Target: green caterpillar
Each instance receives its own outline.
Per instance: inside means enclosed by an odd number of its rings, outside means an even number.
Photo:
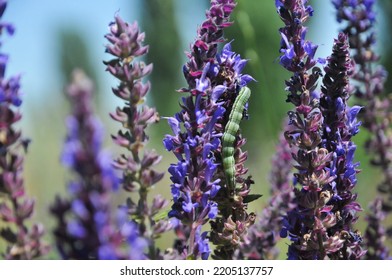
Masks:
[[[235,151],[234,144],[239,128],[240,121],[242,120],[244,108],[250,96],[251,92],[248,87],[243,87],[236,98],[232,107],[227,124],[226,124],[224,133],[222,139],[222,152],[224,172],[225,172],[227,184],[230,191],[233,191],[235,187],[235,162],[234,155]]]

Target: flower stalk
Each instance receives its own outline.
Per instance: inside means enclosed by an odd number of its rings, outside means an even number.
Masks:
[[[356,214],[361,209],[352,190],[356,183],[357,163],[353,163],[354,152],[356,148],[351,139],[358,131],[359,124],[356,119],[360,106],[348,107],[349,90],[348,79],[352,72],[352,66],[349,55],[347,37],[341,33],[335,41],[332,54],[327,60],[321,93],[316,90],[317,82],[322,73],[320,68],[315,67],[317,61],[314,57],[318,46],[305,39],[307,30],[304,24],[314,11],[304,0],[288,0],[284,1],[276,1],[277,10],[285,26],[279,30],[282,38],[280,64],[294,74],[286,84],[286,89],[289,93],[287,101],[295,105],[295,110],[289,112],[289,124],[293,127],[285,132],[286,139],[295,150],[293,157],[297,171],[294,175],[299,186],[295,191],[298,206],[286,215],[281,233],[282,237],[289,237],[292,242],[289,247],[288,259],[360,259],[365,252],[360,246],[362,236],[351,227],[357,219]]]
[[[218,44],[224,42],[223,29],[231,25],[230,16],[236,4],[233,0],[212,0],[210,9],[206,13],[206,19],[199,28],[197,37],[191,47],[191,51],[187,54],[188,60],[183,69],[184,75],[188,85],[179,91],[190,94],[182,99],[182,111],[167,119],[174,135],[165,135],[164,145],[167,150],[173,152],[178,160],[177,164],[171,164],[169,170],[172,182],[172,192],[174,203],[168,216],[177,218],[185,226],[190,229],[182,231],[190,233],[187,243],[181,252],[190,259],[207,259],[210,253],[209,238],[218,247],[214,252],[214,258],[230,259],[246,233],[248,228],[254,221],[254,215],[246,212],[247,202],[243,201],[249,194],[249,185],[254,182],[249,178],[241,178],[248,170],[242,165],[248,156],[241,149],[245,142],[241,135],[235,135],[234,150],[236,183],[241,185],[230,191],[229,184],[223,167],[222,138],[234,102],[242,88],[254,78],[241,73],[246,63],[240,56],[232,51],[230,42],[224,46],[222,52],[218,54]],[[201,227],[209,221],[211,225],[211,232],[208,238],[208,232],[201,233]],[[243,110],[246,116],[246,105]]]
[[[94,115],[92,105],[93,84],[81,70],[74,70],[71,83],[66,90],[72,106],[72,113],[67,119],[67,125],[68,131],[61,159],[62,163],[73,171],[74,179],[68,184],[69,198],[56,197],[56,202],[51,206],[51,211],[58,221],[54,233],[58,250],[63,259],[144,259],[145,241],[139,236],[134,224],[126,220],[126,212],[120,209],[117,213],[111,210],[111,196],[118,189],[119,181],[111,164],[111,155],[101,149],[103,138],[103,128],[100,122]]]
[[[8,58],[6,54],[0,53],[0,219],[5,222],[7,226],[0,229],[0,237],[6,241],[6,251],[0,254],[6,259],[33,259],[41,257],[47,254],[49,247],[42,240],[45,232],[44,227],[40,224],[28,225],[34,211],[35,201],[27,196],[23,177],[24,155],[27,151],[30,140],[22,138],[22,132],[15,129],[15,125],[21,120],[22,116],[18,109],[22,102],[20,88],[20,76],[14,76],[6,79],[5,75]],[[14,32],[13,25],[2,21],[2,17],[7,5],[7,1],[0,0],[0,35],[7,33],[12,36]]]
[[[365,149],[371,156],[371,164],[381,170],[383,178],[378,187],[379,195],[371,204],[370,209],[370,213],[367,219],[369,223],[365,233],[368,252],[366,258],[371,259],[380,259],[387,258],[389,249],[384,245],[382,245],[386,237],[386,232],[391,231],[391,226],[388,230],[383,229],[383,221],[392,211],[392,202],[391,198],[392,190],[392,140],[391,135],[392,103],[390,98],[390,94],[385,93],[384,86],[387,77],[387,73],[383,66],[378,65],[380,58],[375,51],[376,37],[374,28],[376,21],[376,15],[374,11],[375,0],[360,0],[356,1],[334,0],[332,2],[336,9],[336,17],[338,22],[344,24],[342,31],[349,37],[350,47],[356,66],[353,74],[351,78],[354,82],[353,90],[356,97],[364,106],[363,112],[359,116],[362,122],[362,126],[369,131],[369,137],[365,143]],[[378,241],[370,239],[378,237]]]
[[[146,130],[150,125],[159,122],[159,116],[155,109],[143,104],[150,88],[150,83],[141,81],[152,71],[152,64],[147,65],[142,61],[135,61],[136,58],[145,55],[148,51],[148,46],[143,45],[145,34],[140,32],[137,22],[129,24],[116,15],[115,20],[109,27],[110,32],[105,37],[109,42],[105,51],[115,57],[105,63],[108,72],[121,82],[113,90],[113,94],[125,102],[125,107],[117,108],[115,112],[110,114],[113,120],[120,122],[124,130],[119,130],[117,134],[112,136],[114,143],[126,151],[114,161],[114,167],[122,172],[122,186],[125,191],[132,193],[137,192],[139,196],[138,202],[134,202],[131,198],[127,199],[126,207],[131,219],[137,222],[140,235],[148,241],[148,250],[147,257],[151,259],[158,259],[163,258],[155,244],[155,240],[164,232],[171,229],[172,225],[165,219],[156,221],[155,217],[159,210],[165,207],[168,203],[163,197],[159,196],[154,197],[152,204],[148,203],[148,194],[154,185],[162,179],[163,173],[156,171],[155,166],[161,161],[161,157],[155,151],[145,149],[149,139]]]

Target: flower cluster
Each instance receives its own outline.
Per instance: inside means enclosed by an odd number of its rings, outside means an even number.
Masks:
[[[222,163],[222,136],[227,122],[231,107],[240,89],[254,78],[241,73],[247,61],[232,51],[230,42],[225,45],[221,53],[217,52],[218,43],[224,42],[223,35],[223,29],[231,24],[229,18],[235,6],[234,0],[212,0],[210,8],[206,15],[207,19],[199,28],[197,37],[191,48],[191,52],[187,54],[189,60],[185,65],[183,71],[188,84],[188,88],[182,88],[180,92],[189,92],[190,95],[182,99],[182,111],[167,119],[174,135],[165,135],[164,146],[169,151],[173,151],[179,162],[171,165],[169,169],[172,182],[172,192],[174,203],[170,212],[169,216],[179,219],[183,225],[189,227],[189,240],[182,252],[190,258],[208,258],[210,251],[206,232],[200,234],[202,226],[209,220],[216,219],[210,223],[212,227],[211,239],[217,246],[214,258],[231,258],[235,248],[242,240],[247,228],[254,220],[253,215],[246,214],[244,197],[248,196],[251,180],[240,178],[248,171],[243,165],[247,155],[240,150],[246,141],[239,135],[234,148],[236,152],[236,178],[243,186],[230,193],[225,185],[225,176]]]
[[[146,127],[159,121],[159,117],[155,109],[143,104],[150,87],[150,83],[143,83],[142,79],[152,71],[152,64],[146,65],[141,61],[137,62],[133,59],[148,53],[148,46],[143,45],[145,34],[140,32],[137,23],[129,24],[124,21],[117,15],[115,21],[110,24],[110,32],[105,37],[109,42],[106,48],[106,52],[114,56],[112,60],[105,62],[108,71],[121,82],[112,92],[127,104],[122,108],[118,107],[114,113],[110,114],[113,119],[121,124],[125,131],[119,130],[112,140],[119,146],[127,150],[128,154],[123,154],[115,160],[114,167],[122,172],[122,187],[129,192],[138,192],[140,200],[136,203],[128,198],[126,207],[132,219],[138,221],[139,232],[148,242],[148,257],[152,259],[160,258],[159,251],[155,246],[154,240],[162,233],[170,229],[171,225],[166,219],[162,219],[157,222],[154,217],[163,208],[169,203],[159,195],[155,197],[151,206],[147,200],[147,196],[152,187],[163,178],[163,174],[153,169],[160,161],[161,157],[154,151],[144,149],[148,141]]]
[[[201,25],[198,30],[197,38],[191,47],[191,51],[187,53],[188,61],[184,66],[183,70],[184,76],[188,84],[188,88],[184,88],[180,91],[186,92],[190,92],[194,95],[198,95],[197,86],[197,82],[199,81],[203,71],[209,62],[214,62],[216,56],[218,51],[218,44],[224,42],[223,34],[223,30],[231,25],[230,17],[236,5],[234,0],[211,0],[211,7],[206,13],[206,20]]]
[[[324,116],[323,137],[322,147],[332,152],[332,160],[328,167],[329,174],[334,180],[321,190],[328,193],[329,199],[326,203],[324,210],[329,207],[331,210],[325,212],[326,218],[336,218],[336,224],[330,223],[331,227],[327,228],[330,236],[335,236],[339,234],[340,238],[344,237],[345,244],[341,248],[333,254],[335,259],[360,259],[365,252],[360,245],[362,240],[358,231],[353,230],[353,225],[358,218],[356,213],[362,210],[360,206],[356,201],[357,195],[352,192],[357,182],[356,176],[359,163],[354,163],[354,154],[357,146],[352,142],[351,138],[359,132],[359,123],[356,118],[362,107],[358,106],[349,107],[347,104],[350,94],[349,78],[353,72],[353,64],[350,58],[348,39],[345,34],[340,33],[334,43],[332,55],[327,59],[328,65],[324,68],[325,74],[323,81],[322,92],[320,100],[320,107]]]
[[[347,37],[341,33],[335,41],[332,54],[328,59],[328,64],[324,69],[325,73],[321,94],[316,91],[316,83],[321,72],[319,68],[313,67],[316,63],[314,57],[317,46],[305,40],[306,30],[303,24],[313,13],[313,9],[303,1],[286,0],[276,2],[279,15],[286,25],[280,31],[282,37],[281,46],[281,64],[295,75],[287,82],[288,100],[296,106],[296,110],[289,112],[290,124],[294,128],[285,132],[288,143],[296,147],[296,152],[293,156],[298,172],[294,174],[297,182],[302,187],[296,190],[297,207],[287,214],[281,234],[284,237],[288,235],[292,241],[288,253],[289,259],[360,259],[364,253],[360,246],[361,239],[360,234],[352,229],[352,225],[357,219],[356,212],[361,210],[352,191],[356,183],[357,164],[352,163],[356,147],[350,140],[358,131],[359,124],[355,119],[361,107],[348,108],[347,103],[349,96],[348,79],[353,70],[349,55]]]
[[[35,201],[26,195],[23,177],[23,170],[24,158],[21,151],[26,152],[29,140],[22,138],[21,132],[16,130],[14,126],[22,117],[20,113],[17,109],[22,103],[20,89],[20,77],[16,76],[6,79],[5,74],[8,57],[6,54],[0,53],[0,219],[7,223],[9,226],[0,229],[0,235],[7,243],[6,251],[2,254],[5,259],[31,259],[40,257],[45,255],[49,248],[42,241],[44,230],[43,226],[39,224],[33,224],[30,228],[27,224],[34,211]],[[0,35],[5,32],[11,35],[15,32],[13,25],[0,21]],[[7,1],[0,0],[0,20],[7,6]]]
[[[288,70],[293,72],[293,76],[286,83],[286,89],[289,93],[287,101],[292,103],[296,107],[295,111],[289,111],[289,129],[284,134],[290,146],[296,148],[292,158],[298,163],[295,167],[299,172],[294,174],[302,189],[295,191],[298,207],[288,212],[283,222],[283,227],[281,233],[282,237],[290,236],[292,243],[289,247],[288,259],[300,259],[323,258],[326,256],[317,256],[317,250],[307,250],[306,245],[316,221],[312,209],[305,211],[309,207],[301,206],[301,196],[312,195],[317,199],[322,197],[318,195],[318,188],[320,180],[324,179],[323,166],[328,159],[324,150],[318,148],[321,142],[321,131],[323,119],[319,106],[319,94],[316,90],[317,81],[320,75],[320,69],[314,67],[317,62],[314,56],[318,47],[311,42],[304,39],[308,30],[303,25],[313,13],[312,7],[306,6],[304,1],[286,0],[288,1],[276,1],[277,12],[286,26],[279,29],[281,36],[281,51],[280,64]]]
[[[63,259],[143,259],[144,241],[139,237],[133,223],[126,221],[126,213],[119,211],[118,217],[114,217],[111,208],[111,194],[118,189],[119,181],[111,165],[111,155],[101,150],[103,135],[103,127],[94,115],[91,103],[92,99],[93,85],[80,69],[73,72],[72,82],[67,89],[67,93],[72,105],[72,114],[67,119],[68,132],[61,159],[63,164],[73,171],[76,178],[69,183],[68,188],[71,198],[67,199],[58,196],[50,211],[57,217],[58,224],[54,231],[58,251]],[[132,246],[130,250],[125,250],[124,239]]]
[[[352,78],[355,82],[354,91],[355,95],[365,106],[363,113],[359,115],[363,123],[363,127],[369,131],[370,136],[365,145],[366,150],[371,154],[371,163],[381,169],[384,177],[378,187],[379,192],[383,196],[381,209],[376,206],[380,204],[379,197],[372,204],[371,211],[376,210],[376,212],[372,212],[368,218],[369,222],[372,221],[365,235],[368,236],[373,235],[373,231],[382,232],[382,220],[386,217],[378,212],[383,211],[389,214],[392,210],[392,202],[391,198],[392,190],[392,154],[391,121],[392,117],[391,112],[392,104],[389,94],[385,94],[384,89],[384,85],[387,74],[385,70],[381,65],[377,65],[379,57],[375,52],[375,47],[376,41],[374,27],[376,20],[374,9],[375,0],[359,0],[355,1],[337,0],[332,1],[336,9],[338,22],[346,24],[342,31],[348,35],[351,48],[356,65]],[[367,243],[370,255],[366,257],[380,259],[385,258],[386,247],[382,250],[378,247],[382,244],[381,240],[375,249],[371,247],[377,243],[366,239],[371,243]],[[376,218],[383,219],[378,222],[377,229],[373,228]],[[382,253],[382,255],[376,256],[377,252]],[[380,241],[384,236],[380,235]]]
[[[364,240],[367,247],[366,259],[371,260],[385,260],[390,259],[389,250],[385,244],[386,236],[386,231],[381,223],[385,218],[386,215],[382,208],[382,198],[377,198],[371,203],[370,208],[370,214],[366,217],[367,223],[367,227],[366,231],[364,235]]]

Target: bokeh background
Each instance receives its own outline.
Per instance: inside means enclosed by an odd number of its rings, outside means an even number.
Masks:
[[[47,211],[56,194],[66,194],[66,182],[73,176],[59,162],[65,131],[64,121],[69,109],[63,90],[74,67],[82,68],[93,80],[96,87],[95,104],[97,113],[106,127],[106,146],[114,155],[118,152],[110,140],[110,134],[115,134],[119,127],[107,114],[121,104],[111,92],[111,87],[116,86],[116,81],[106,72],[102,61],[110,58],[104,51],[106,43],[104,37],[108,30],[108,25],[117,13],[130,23],[137,20],[146,34],[146,42],[151,45],[146,61],[154,63],[154,70],[151,76],[152,88],[148,103],[156,107],[161,116],[173,116],[179,109],[179,99],[181,95],[175,90],[185,85],[181,68],[186,59],[185,53],[196,36],[197,25],[203,22],[209,0],[72,0],[64,1],[42,0],[29,1],[23,0],[10,0],[3,19],[16,25],[16,32],[13,37],[3,36],[2,52],[10,54],[7,76],[21,73],[23,97],[21,127],[24,136],[33,139],[25,163],[25,183],[28,194],[36,199],[36,210],[33,220],[42,222],[47,229],[46,241],[52,243],[51,232],[55,222]],[[270,162],[284,118],[290,106],[285,101],[284,80],[290,76],[277,62],[279,43],[278,28],[282,25],[275,11],[274,1],[262,1],[240,0],[234,14],[234,25],[227,30],[225,37],[233,42],[233,49],[250,60],[245,70],[258,81],[251,85],[252,95],[249,107],[250,120],[241,122],[243,133],[248,140],[246,147],[249,153],[247,165],[255,180],[254,193],[260,193],[265,196],[250,205],[251,210],[260,211],[267,204],[269,192],[268,174],[271,168]],[[310,1],[315,10],[315,16],[310,20],[308,38],[320,46],[316,56],[325,57],[329,55],[333,40],[337,35],[339,27],[335,21],[334,9],[329,1]],[[363,129],[354,139],[359,148],[355,156],[361,163],[362,172],[358,176],[357,192],[359,201],[365,210],[361,216],[358,227],[363,233],[365,226],[364,219],[368,203],[375,196],[377,183],[381,178],[380,173],[368,164],[369,159],[362,147],[367,135]],[[382,62],[387,68],[392,65],[392,45],[389,41],[392,28],[392,1],[380,0],[378,8],[378,47],[382,57]],[[175,162],[174,156],[163,148],[162,139],[166,133],[171,133],[167,123],[163,120],[149,131],[151,139],[149,148],[154,148],[164,157],[159,169],[166,171],[171,162]],[[156,187],[153,193],[161,193],[170,200],[170,181],[168,173]],[[119,204],[124,202],[127,194],[121,192],[114,194]],[[173,236],[165,234],[160,242],[164,249]],[[285,258],[285,240],[278,245],[283,248],[281,258]],[[54,247],[48,258],[58,258]],[[387,84],[388,93],[392,91],[392,78]],[[0,239],[0,252],[5,246]]]

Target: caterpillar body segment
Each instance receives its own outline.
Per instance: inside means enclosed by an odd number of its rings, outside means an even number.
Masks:
[[[235,150],[234,143],[235,145],[236,136],[240,128],[239,124],[243,117],[243,113],[245,106],[249,99],[251,92],[248,87],[243,87],[236,98],[232,107],[227,124],[226,124],[224,132],[222,139],[222,150],[223,166],[226,177],[226,182],[228,187],[230,191],[233,191],[235,187],[235,161],[234,156]]]

